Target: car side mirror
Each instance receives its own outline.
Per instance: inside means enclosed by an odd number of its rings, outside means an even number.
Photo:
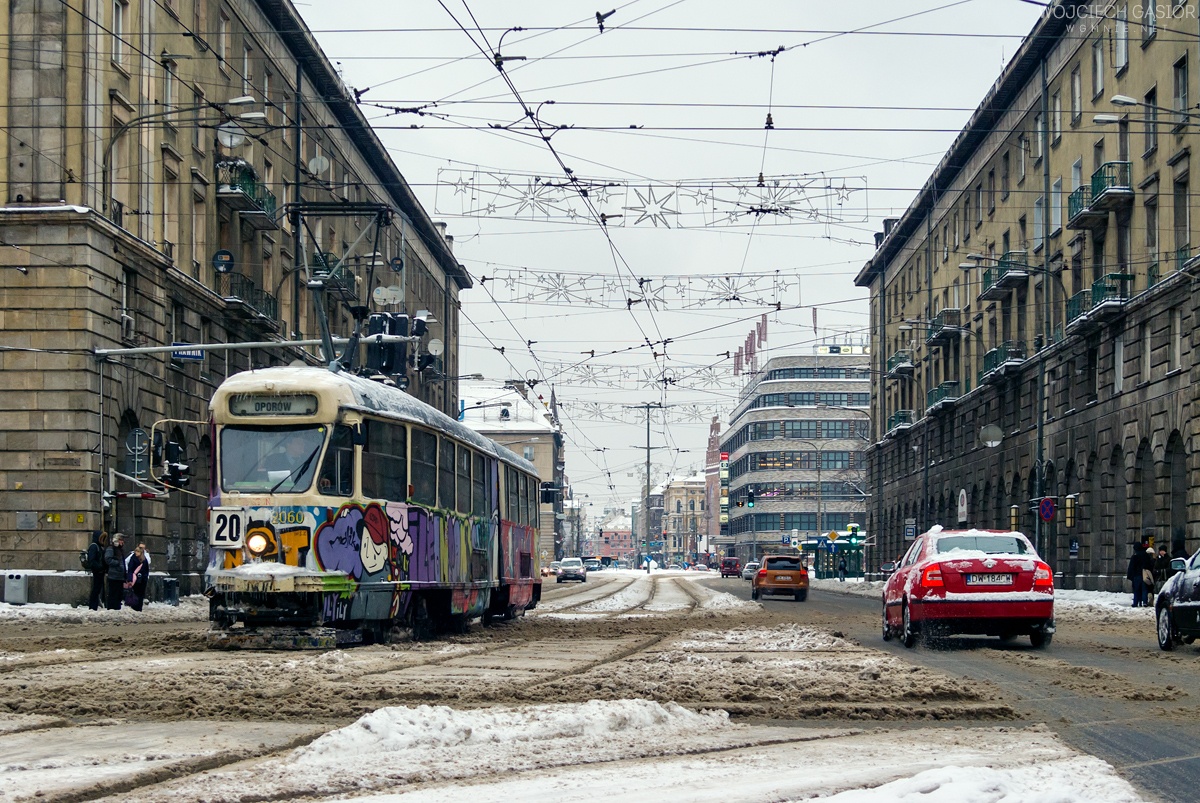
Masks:
[[[1187,561],[1183,558],[1176,558],[1171,560],[1170,566],[1172,573],[1177,573],[1185,571]]]
[[[894,562],[886,562],[881,565],[881,570],[885,573],[894,573],[896,566]]]

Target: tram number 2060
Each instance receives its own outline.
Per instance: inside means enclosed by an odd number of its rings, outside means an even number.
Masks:
[[[245,529],[245,511],[241,508],[212,508],[210,517],[209,538],[209,546],[219,548],[242,548]]]

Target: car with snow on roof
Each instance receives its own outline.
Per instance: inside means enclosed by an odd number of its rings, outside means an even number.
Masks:
[[[1171,571],[1155,601],[1157,637],[1160,648],[1165,651],[1170,651],[1180,642],[1192,645],[1200,635],[1200,550],[1188,558],[1176,558],[1171,561]]]
[[[1026,634],[1035,648],[1048,646],[1055,631],[1053,575],[1049,568],[1023,533],[991,530],[946,530],[938,526],[919,536],[895,566],[884,565],[884,570],[893,572],[884,586],[882,628],[884,641],[898,636],[906,647],[912,647],[922,637],[939,637],[954,634],[992,635],[1007,640]]]

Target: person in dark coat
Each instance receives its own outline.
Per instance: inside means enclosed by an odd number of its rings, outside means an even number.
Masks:
[[[837,571],[840,582],[845,582],[847,569],[847,562],[844,556],[839,558],[837,566]]]
[[[115,533],[112,537],[112,544],[105,550],[104,557],[106,576],[106,607],[110,610],[120,610],[124,595],[126,575],[124,544],[124,536],[120,533]]]
[[[1127,578],[1131,581],[1133,592],[1133,598],[1132,607],[1145,607],[1148,603],[1147,597],[1152,588],[1152,583],[1146,584],[1144,572],[1153,572],[1154,559],[1152,552],[1146,544],[1141,544],[1135,548],[1128,565]]]
[[[128,607],[141,612],[146,592],[149,570],[149,562],[145,553],[144,545],[139,544],[126,562],[125,599]]]
[[[109,544],[109,537],[106,532],[98,531],[93,531],[92,540],[87,550],[87,557],[88,567],[91,573],[91,588],[89,598],[89,608],[94,611],[100,609],[103,593],[106,573],[105,552]]]
[[[1153,572],[1155,581],[1154,588],[1154,592],[1156,595],[1161,592],[1162,587],[1171,575],[1171,558],[1168,554],[1165,546],[1160,546],[1154,562]]]

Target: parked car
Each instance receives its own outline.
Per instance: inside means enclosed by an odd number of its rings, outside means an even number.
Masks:
[[[721,578],[739,576],[741,572],[740,562],[735,558],[724,558],[721,563],[720,568]]]
[[[567,558],[561,561],[558,577],[555,582],[560,583],[569,580],[574,580],[582,582],[586,582],[587,578],[587,569],[580,558]]]
[[[807,597],[809,582],[808,574],[801,557],[794,555],[778,555],[776,556],[764,556],[761,566],[753,576],[751,598],[757,600],[763,595],[791,595],[797,601],[804,601]]]
[[[883,639],[899,636],[907,648],[913,646],[920,637],[956,634],[978,634],[998,636],[1005,640],[1028,634],[1034,647],[1048,646],[1055,631],[1053,575],[1049,566],[1040,559],[1030,541],[1020,532],[974,530],[954,531],[936,527],[918,537],[901,560],[893,567],[884,566],[884,571],[894,570],[884,586],[882,623]]]
[[[1170,652],[1179,641],[1191,645],[1200,635],[1200,550],[1189,559],[1177,558],[1171,561],[1172,576],[1167,579],[1155,602],[1158,642],[1162,650]]]
[[[711,570],[707,565],[703,564],[694,564],[688,568],[692,571],[707,572]]]
[[[751,581],[759,569],[761,564],[755,560],[747,563],[741,572],[741,579]]]

